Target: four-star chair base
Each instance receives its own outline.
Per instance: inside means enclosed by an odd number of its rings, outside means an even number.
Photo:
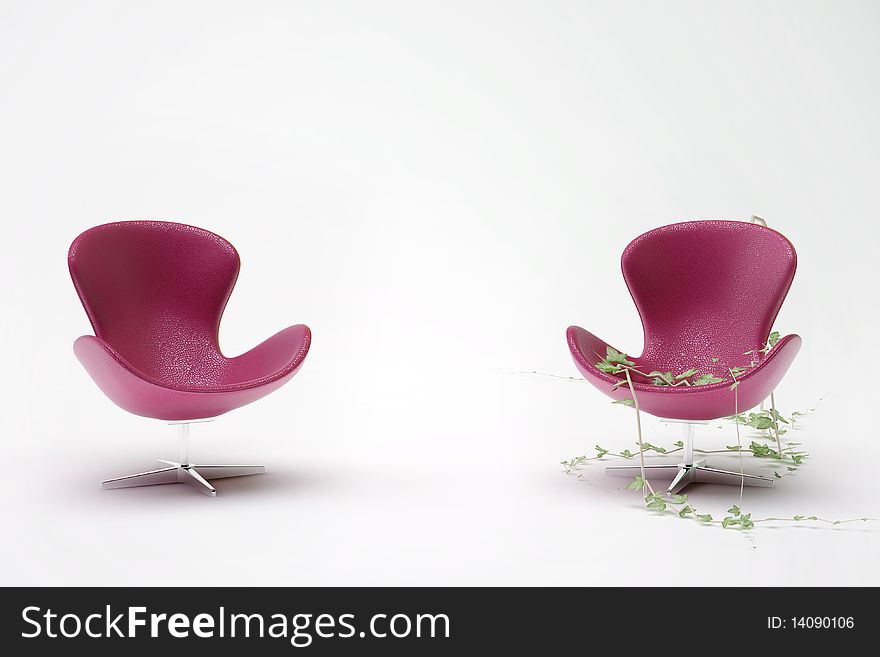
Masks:
[[[102,482],[102,488],[107,489],[123,488],[154,485],[176,483],[188,484],[200,492],[212,497],[216,496],[216,489],[208,482],[214,479],[261,474],[266,472],[265,466],[259,465],[207,465],[185,464],[160,459],[159,462],[168,466],[154,470],[107,480]]]
[[[207,495],[215,498],[217,490],[208,482],[215,479],[262,474],[267,471],[264,465],[197,465],[189,462],[188,451],[189,424],[193,422],[209,422],[214,420],[208,419],[183,422],[172,422],[168,424],[177,425],[178,430],[180,461],[174,461],[159,459],[159,463],[165,466],[157,469],[102,481],[101,487],[105,489],[113,489],[177,483],[186,484]]]
[[[672,478],[671,482],[667,489],[668,494],[677,494],[692,483],[704,483],[766,487],[773,487],[774,480],[764,476],[717,469],[707,466],[704,460],[700,460],[688,465],[683,463],[677,464],[658,464],[645,465],[646,478],[650,480],[656,478],[665,479]],[[641,474],[640,466],[624,465],[626,466],[607,466],[605,471],[608,476],[623,476],[631,478]]]
[[[704,459],[694,461],[693,442],[696,424],[707,424],[706,421],[663,420],[663,422],[679,423],[683,424],[683,455],[682,462],[678,464],[648,464],[644,466],[646,479],[651,480],[656,478],[672,480],[667,489],[667,493],[671,495],[679,493],[692,483],[704,483],[766,487],[772,487],[775,480],[764,476],[725,470],[709,467]],[[605,474],[611,476],[620,476],[632,479],[641,473],[641,465],[606,465]]]

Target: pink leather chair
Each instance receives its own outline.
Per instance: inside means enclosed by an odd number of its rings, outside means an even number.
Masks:
[[[676,492],[695,480],[740,485],[740,472],[729,473],[694,462],[692,450],[693,424],[735,414],[735,398],[728,368],[746,368],[738,378],[738,411],[755,407],[768,397],[784,376],[802,344],[799,335],[786,335],[767,353],[762,352],[775,319],[791,285],[796,269],[796,251],[786,237],[760,223],[708,220],[685,222],[659,227],[635,238],[624,250],[621,261],[624,279],[642,320],[645,344],[641,356],[631,358],[641,370],[680,373],[692,368],[725,380],[714,384],[698,386],[653,385],[652,379],[634,375],[634,386],[641,410],[659,417],[686,423],[684,463],[651,467],[651,474],[674,476],[670,491]],[[584,329],[573,325],[567,329],[567,343],[576,366],[586,380],[615,401],[633,397],[619,376],[600,371],[596,365],[610,345]],[[746,474],[746,485],[771,486],[773,479]],[[634,475],[638,467],[609,468],[609,474]]]
[[[105,481],[103,488],[113,488],[184,482],[213,497],[217,492],[207,480],[265,472],[264,466],[196,465],[189,463],[187,444],[190,423],[213,418],[257,400],[287,383],[299,370],[310,347],[311,333],[306,325],[289,326],[244,354],[230,358],[221,353],[218,342],[220,319],[237,278],[240,264],[238,253],[228,241],[206,230],[178,223],[155,221],[131,221],[106,224],[87,230],[74,240],[67,255],[72,280],[96,335],[80,336],[74,343],[74,353],[101,390],[117,405],[132,413],[177,424],[181,443],[179,462],[163,461],[160,469]]]

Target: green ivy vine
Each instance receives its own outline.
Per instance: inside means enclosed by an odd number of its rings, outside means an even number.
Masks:
[[[786,417],[778,411],[771,393],[771,409],[745,413],[739,413],[737,389],[740,377],[758,362],[758,353],[767,354],[779,340],[780,333],[773,331],[762,348],[748,351],[743,354],[752,357],[749,365],[727,367],[728,377],[722,377],[709,373],[702,373],[693,367],[680,372],[643,371],[628,355],[609,346],[605,355],[596,354],[599,359],[595,365],[600,371],[621,377],[613,388],[628,387],[633,398],[618,400],[612,403],[634,408],[636,413],[638,439],[636,452],[626,449],[616,453],[597,444],[594,456],[581,455],[560,462],[566,474],[571,474],[582,465],[611,456],[627,459],[639,458],[643,471],[627,484],[625,489],[640,492],[648,510],[672,515],[702,523],[713,524],[725,529],[753,530],[758,524],[773,522],[816,522],[835,526],[859,522],[878,522],[877,518],[863,517],[842,520],[828,519],[813,515],[755,518],[741,509],[743,490],[741,486],[739,504],[733,504],[724,515],[716,519],[711,513],[701,513],[690,501],[686,494],[668,495],[654,491],[644,474],[644,457],[647,452],[668,456],[684,449],[684,445],[680,440],[669,447],[655,446],[642,438],[638,398],[632,384],[632,374],[651,379],[653,386],[705,386],[729,380],[735,397],[736,414],[724,419],[735,424],[738,444],[718,450],[693,449],[696,454],[733,453],[739,456],[742,471],[742,458],[746,454],[754,458],[776,460],[779,464],[779,470],[796,471],[810,454],[801,449],[801,443],[783,438],[802,416],[814,411],[816,407],[800,412],[796,411]],[[743,447],[740,438],[740,426],[752,429],[757,434],[747,447]],[[782,477],[777,469],[773,475],[778,479]],[[719,359],[712,357],[711,362],[718,363]],[[572,377],[553,377],[577,380]]]

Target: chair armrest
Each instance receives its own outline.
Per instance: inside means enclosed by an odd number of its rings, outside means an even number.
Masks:
[[[576,326],[569,326],[566,335],[569,348],[572,355],[580,369],[589,371],[593,375],[611,382],[619,382],[619,378],[602,372],[595,367],[595,363],[605,357],[609,345],[604,341],[583,328]]]
[[[311,332],[307,326],[301,324],[288,327],[277,333],[248,351],[232,359],[237,380],[258,381],[278,378],[299,367],[307,354],[311,343]]]
[[[128,361],[106,341],[93,335],[83,335],[76,340],[73,346],[75,355],[91,375],[95,376],[93,370],[95,366],[108,365],[112,364],[120,367],[138,378],[156,385],[164,385],[134,366]]]
[[[755,366],[747,369],[738,379],[743,385],[753,379],[762,379],[770,390],[776,387],[787,371],[803,343],[801,339],[797,334],[790,334],[780,339]]]

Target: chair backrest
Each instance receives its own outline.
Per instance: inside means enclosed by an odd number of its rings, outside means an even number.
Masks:
[[[634,239],[624,250],[621,260],[622,271],[643,323],[645,344],[643,358],[669,370],[690,363],[705,372],[726,372],[726,367],[747,364],[750,358],[742,353],[763,346],[794,277],[796,266],[796,253],[792,244],[780,233],[761,225],[743,222],[707,220],[678,223],[654,229]]]
[[[209,361],[220,357],[218,342],[219,321],[239,274],[239,257],[234,247],[222,238],[206,230],[182,224],[157,221],[129,221],[106,224],[89,229],[76,238],[69,249],[68,262],[72,279],[96,335],[107,342],[136,368],[162,382],[189,379],[193,367],[210,370]]]

